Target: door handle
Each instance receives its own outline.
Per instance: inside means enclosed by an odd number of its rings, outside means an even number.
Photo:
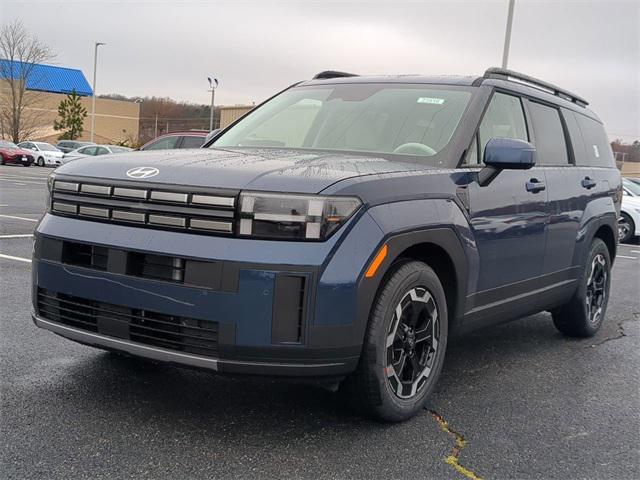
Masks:
[[[546,189],[545,183],[540,181],[535,178],[533,178],[526,182],[526,190],[533,193],[537,193]]]
[[[597,182],[594,180],[590,179],[590,177],[586,176],[581,182],[582,187],[587,188],[585,189],[590,189],[596,186]]]

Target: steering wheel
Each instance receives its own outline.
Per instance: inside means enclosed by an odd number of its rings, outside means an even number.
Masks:
[[[435,155],[437,152],[432,148],[424,144],[412,142],[401,145],[395,148],[392,153],[414,155],[424,155],[428,156]]]

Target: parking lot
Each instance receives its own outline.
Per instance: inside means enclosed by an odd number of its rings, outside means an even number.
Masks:
[[[606,323],[595,338],[582,340],[564,338],[556,331],[547,312],[450,340],[443,377],[423,414],[400,425],[379,424],[354,415],[333,393],[311,385],[253,378],[227,377],[122,357],[76,344],[35,327],[30,319],[30,263],[33,230],[44,207],[48,169],[0,166],[0,421],[0,478],[200,478],[210,476],[230,478],[268,477],[297,478],[546,478],[640,478],[640,348],[640,245],[620,245],[615,266]]]

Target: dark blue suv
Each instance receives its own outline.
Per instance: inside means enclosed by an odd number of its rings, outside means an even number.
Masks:
[[[50,178],[50,203],[36,231],[33,265],[33,314],[36,325],[83,344],[161,361],[231,373],[315,378],[338,385],[358,408],[378,418],[393,421],[407,419],[421,408],[440,374],[449,335],[547,310],[559,330],[569,336],[592,336],[603,323],[609,295],[610,271],[616,252],[621,183],[602,124],[583,99],[555,86],[512,71],[493,68],[480,77],[361,76],[328,71],[279,93],[218,134],[203,149],[140,152],[80,160],[59,167]]]

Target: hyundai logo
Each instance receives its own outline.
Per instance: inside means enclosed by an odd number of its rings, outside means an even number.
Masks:
[[[135,168],[129,169],[126,173],[127,176],[132,178],[139,179],[144,179],[152,177],[158,174],[159,170],[153,167],[137,167]]]

